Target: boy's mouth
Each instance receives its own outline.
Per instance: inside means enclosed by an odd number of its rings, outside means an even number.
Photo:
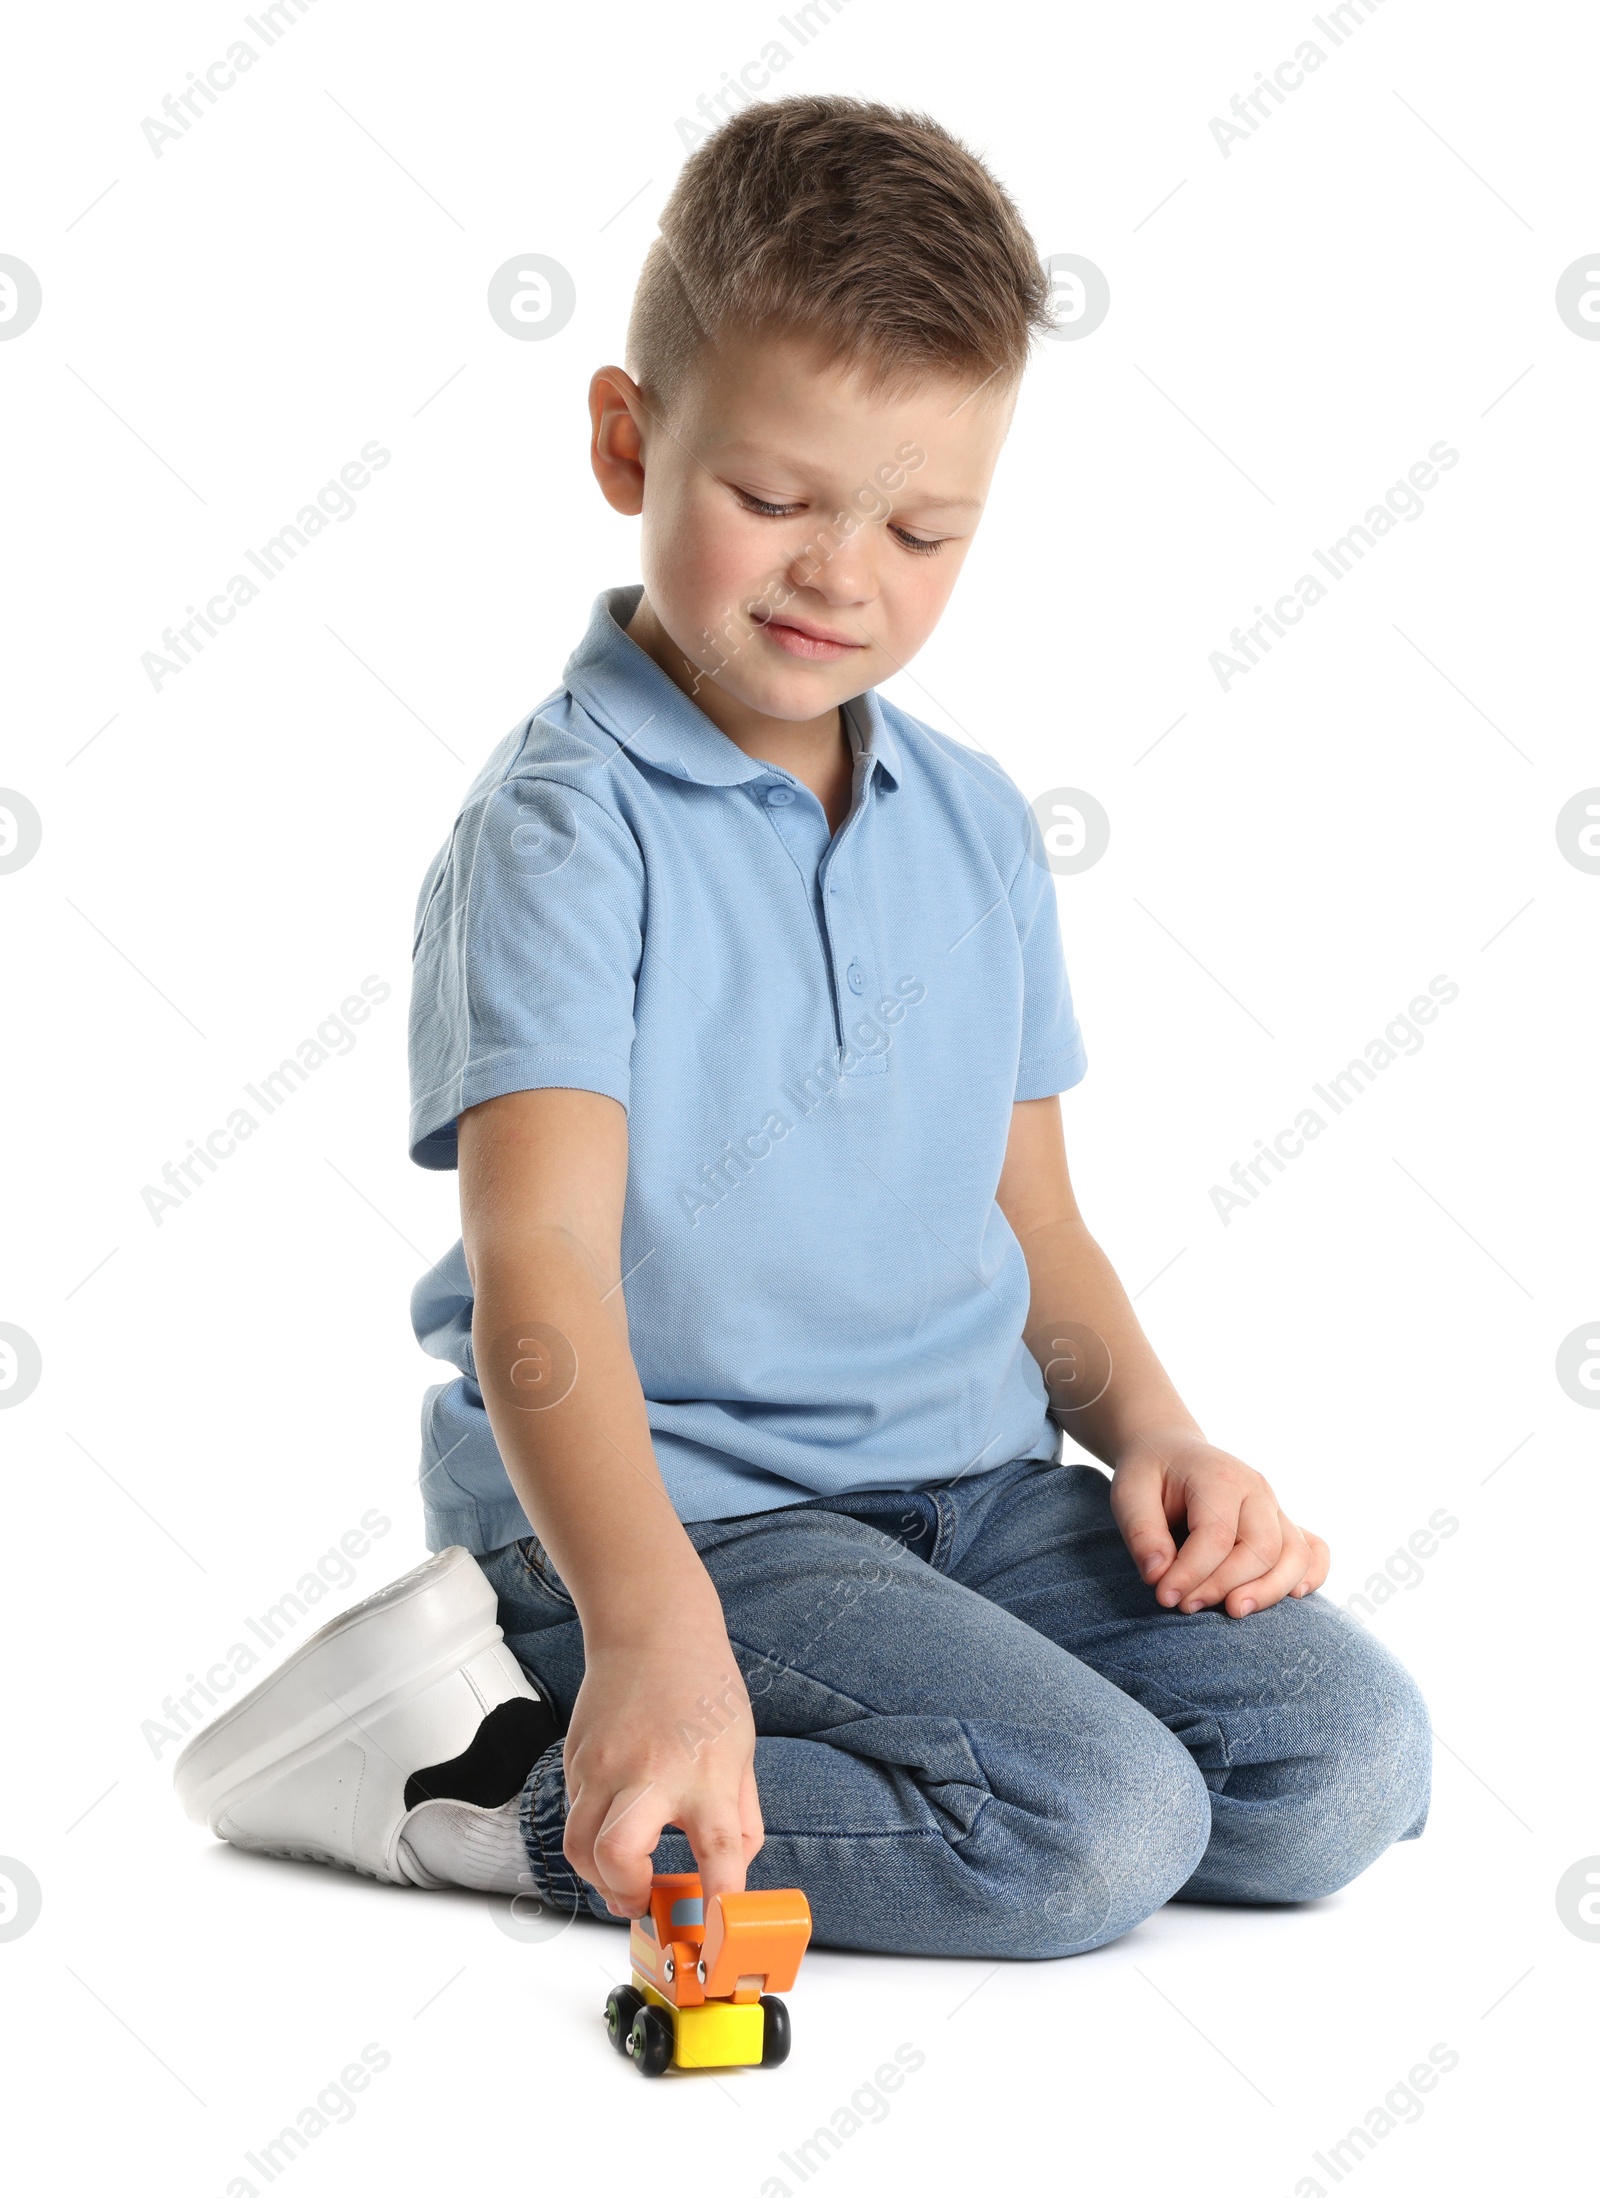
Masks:
[[[833,661],[865,646],[863,642],[835,634],[808,621],[788,617],[770,616],[760,623],[760,629],[773,644],[791,656],[812,661]]]

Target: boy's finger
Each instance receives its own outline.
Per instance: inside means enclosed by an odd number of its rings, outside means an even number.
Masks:
[[[1126,1546],[1144,1580],[1152,1581],[1168,1566],[1177,1550],[1162,1503],[1163,1480],[1159,1462],[1152,1460],[1147,1468],[1140,1462],[1119,1468],[1113,1482],[1112,1509]]]
[[[1291,1529],[1285,1539],[1284,1550],[1279,1562],[1265,1574],[1233,1589],[1225,1601],[1229,1615],[1236,1617],[1248,1616],[1252,1611],[1267,1609],[1290,1593],[1305,1574],[1308,1551],[1299,1529]]]
[[[651,1861],[666,1821],[667,1804],[661,1788],[652,1781],[622,1789],[612,1800],[593,1841],[594,1881],[613,1906],[628,1916],[642,1914],[648,1903],[652,1876]]]
[[[733,1797],[722,1800],[706,1800],[690,1809],[679,1808],[677,1820],[688,1838],[705,1896],[745,1890],[745,1845],[739,1809]]]
[[[1164,1524],[1160,1527],[1124,1528],[1123,1537],[1142,1579],[1151,1584],[1169,1567],[1176,1552],[1177,1546]]]
[[[1210,1507],[1191,1506],[1191,1511],[1199,1510],[1199,1517],[1191,1522],[1191,1530],[1174,1563],[1161,1580],[1157,1592],[1158,1601],[1173,1608],[1191,1594],[1231,1552],[1237,1538],[1237,1520],[1225,1517]]]
[[[1317,1535],[1307,1532],[1305,1536],[1310,1553],[1303,1585],[1306,1593],[1321,1587],[1326,1580],[1331,1566],[1331,1554],[1328,1543]]]
[[[562,1852],[574,1870],[589,1883],[603,1892],[593,1852],[594,1836],[603,1820],[604,1808],[591,1789],[569,1790],[568,1808],[563,1828]]]
[[[1322,1538],[1305,1532],[1309,1553],[1305,1575],[1290,1589],[1292,1597],[1302,1598],[1321,1586],[1327,1578],[1331,1563],[1331,1556],[1328,1545]]]
[[[1242,1504],[1234,1544],[1217,1567],[1180,1598],[1183,1609],[1209,1607],[1223,1600],[1229,1593],[1270,1573],[1286,1553],[1288,1537],[1299,1533],[1283,1516],[1269,1494],[1248,1495]]]
[[[764,1826],[753,1764],[747,1764],[741,1782],[739,1798],[739,1814],[744,1850],[744,1859],[747,1866],[764,1843]]]

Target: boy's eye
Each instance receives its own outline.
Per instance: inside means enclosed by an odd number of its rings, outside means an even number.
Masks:
[[[779,503],[764,499],[736,485],[734,491],[745,508],[762,516],[789,517],[805,509],[803,503]],[[896,525],[888,529],[903,546],[914,554],[929,555],[937,553],[943,547],[943,538],[930,539],[911,534]]]
[[[737,488],[735,492],[747,508],[766,516],[791,516],[803,507],[797,504],[774,503],[755,496],[752,492]]]

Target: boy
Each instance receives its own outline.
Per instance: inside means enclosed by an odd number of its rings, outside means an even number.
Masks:
[[[1113,1939],[1169,1898],[1280,1902],[1329,1894],[1426,1821],[1430,1765],[1427,1711],[1403,1667],[1318,1595],[1327,1546],[1285,1518],[1262,1475],[1207,1442],[1162,1370],[1072,1197],[1057,1096],[1085,1073],[1048,872],[1025,798],[996,764],[881,700],[874,686],[915,654],[940,617],[977,524],[1048,288],[1021,218],[986,168],[929,120],[842,98],[805,98],[743,110],[686,163],[643,270],[622,368],[593,377],[592,466],[611,505],[642,518],[642,585],[603,594],[560,687],[491,756],[422,890],[413,1012],[413,1157],[460,1171],[463,1240],[416,1288],[418,1338],[460,1371],[423,1409],[429,1563],[325,1630],[187,1750],[177,1775],[189,1809],[237,1844],[342,1862],[399,1883],[529,1890],[557,1910],[640,1914],[653,1870],[700,1869],[707,1891],[800,1884],[824,1945],[1030,1957],[1074,1954]],[[1062,1427],[1112,1470],[1060,1462]]]

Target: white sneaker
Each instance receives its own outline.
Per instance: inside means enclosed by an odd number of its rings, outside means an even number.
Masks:
[[[560,1736],[557,1720],[503,1641],[494,1590],[469,1551],[452,1546],[323,1626],[267,1677],[185,1745],[174,1766],[174,1785],[187,1814],[225,1842],[265,1854],[324,1862],[394,1884],[416,1883],[399,1852],[407,1814],[430,1800],[450,1797],[492,1810],[518,1793],[539,1754]]]

